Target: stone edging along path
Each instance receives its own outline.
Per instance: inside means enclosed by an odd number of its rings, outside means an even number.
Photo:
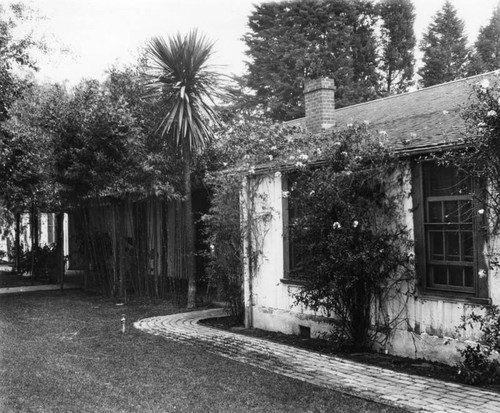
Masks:
[[[403,408],[410,411],[460,413],[500,413],[500,394],[469,386],[422,377],[414,376],[306,350],[213,328],[198,324],[201,319],[219,317],[227,315],[222,308],[205,310],[143,319],[134,323],[134,327],[149,333],[187,344],[200,347],[209,352],[289,377],[373,401]]]

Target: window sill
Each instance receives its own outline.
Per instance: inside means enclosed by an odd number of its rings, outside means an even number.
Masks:
[[[282,283],[288,285],[304,286],[308,283],[307,282],[303,280],[299,280],[290,278],[283,278],[279,280]]]
[[[458,296],[454,294],[439,294],[435,292],[421,292],[415,295],[415,299],[419,300],[444,301],[461,303],[465,303],[483,305],[491,305],[491,298],[484,298],[468,296]]]

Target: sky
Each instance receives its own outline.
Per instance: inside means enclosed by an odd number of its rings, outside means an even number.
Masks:
[[[245,47],[242,37],[248,30],[247,23],[248,17],[261,0],[25,0],[37,13],[40,18],[31,24],[38,36],[43,36],[53,51],[38,58],[40,70],[36,77],[43,81],[67,82],[74,85],[82,78],[103,78],[107,69],[114,65],[130,64],[136,60],[140,50],[152,36],[167,36],[178,33],[186,33],[195,27],[215,43],[214,65],[222,65],[222,70],[228,74],[242,74],[245,69]],[[480,27],[487,24],[494,8],[500,0],[452,0],[460,18],[464,19],[469,39],[473,43]],[[414,0],[416,11],[415,33],[419,39],[445,0]],[[0,4],[7,4],[11,0],[0,0]]]

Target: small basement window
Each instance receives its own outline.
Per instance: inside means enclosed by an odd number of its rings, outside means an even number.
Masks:
[[[311,331],[310,327],[299,325],[299,336],[303,338],[311,338]]]

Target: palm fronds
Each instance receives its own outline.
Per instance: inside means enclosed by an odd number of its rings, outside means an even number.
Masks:
[[[218,117],[214,109],[215,103],[214,98],[219,97],[221,93],[218,88],[222,77],[207,64],[213,53],[214,43],[210,41],[204,36],[200,35],[194,30],[184,36],[178,34],[167,39],[160,37],[153,37],[148,45],[147,51],[153,62],[152,79],[149,85],[152,94],[168,106],[159,128],[161,134],[165,135],[172,131],[177,145],[182,145],[187,138],[190,151],[194,150],[203,149],[212,137],[212,126],[217,123]]]

